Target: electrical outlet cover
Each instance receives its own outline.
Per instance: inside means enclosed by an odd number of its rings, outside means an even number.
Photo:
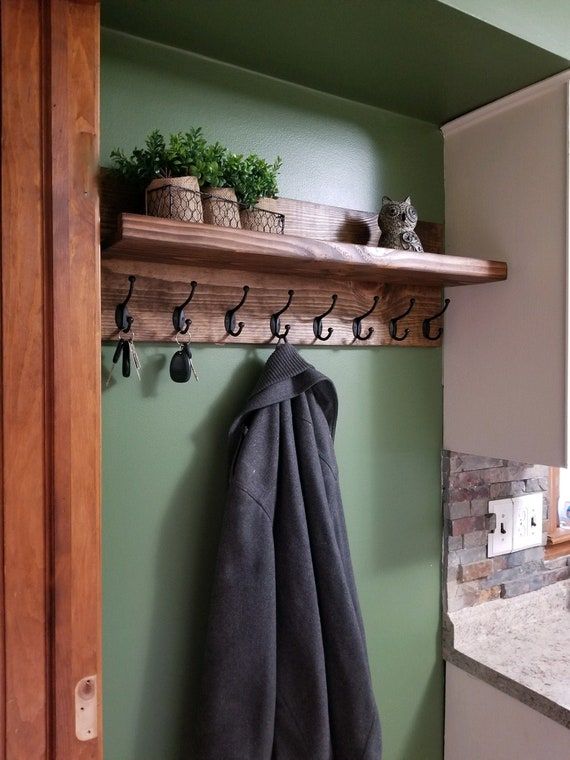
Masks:
[[[489,513],[496,513],[496,527],[494,531],[488,534],[488,556],[491,557],[509,553],[513,550],[513,499],[508,499],[489,501]]]
[[[526,548],[534,546],[538,546],[542,544],[542,514],[543,496],[542,491],[513,498],[513,552]]]

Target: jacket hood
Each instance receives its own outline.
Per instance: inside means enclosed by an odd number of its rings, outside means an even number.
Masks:
[[[231,438],[249,413],[255,410],[293,398],[302,394],[312,388],[326,418],[333,438],[336,424],[338,404],[336,391],[332,381],[304,359],[293,345],[285,342],[278,344],[266,363],[263,371],[254,390],[242,412],[232,425],[230,432]]]

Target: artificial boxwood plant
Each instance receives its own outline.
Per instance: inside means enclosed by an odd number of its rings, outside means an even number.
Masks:
[[[278,191],[277,176],[282,163],[279,157],[271,164],[254,153],[248,156],[232,153],[219,142],[210,143],[205,139],[201,127],[196,127],[187,132],[172,133],[167,140],[158,129],[148,135],[142,148],[135,148],[129,157],[121,148],[111,151],[115,172],[129,182],[144,186],[157,178],[192,176],[197,178],[200,186],[223,187],[233,187],[239,202],[251,207],[262,197],[276,197]]]
[[[220,143],[208,144],[199,127],[186,132],[178,132],[170,135],[167,142],[159,130],[154,130],[148,135],[142,148],[135,148],[129,157],[120,149],[112,150],[111,156],[116,172],[129,181],[144,185],[159,177],[172,177],[195,176],[201,186],[208,184],[219,188],[223,183],[223,161],[226,150]]]
[[[278,192],[277,178],[282,162],[279,157],[271,164],[256,154],[252,154],[246,157],[234,154],[227,154],[225,161],[224,176],[228,185],[234,188],[239,201],[249,207],[253,206],[261,197],[275,198]]]

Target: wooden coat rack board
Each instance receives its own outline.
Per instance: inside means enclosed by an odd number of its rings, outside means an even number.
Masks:
[[[285,215],[285,236],[168,220],[135,213],[121,213],[116,231],[111,231],[117,208],[140,210],[122,196],[107,192],[102,188],[102,233],[104,240],[102,271],[102,339],[116,340],[115,307],[127,296],[130,274],[137,277],[128,309],[134,318],[133,331],[137,341],[167,342],[174,338],[172,311],[189,297],[192,280],[197,282],[195,295],[184,311],[191,320],[191,342],[221,344],[271,344],[270,316],[286,305],[290,289],[295,292],[290,307],[281,317],[281,329],[290,324],[289,341],[296,345],[439,346],[442,339],[428,340],[422,333],[422,321],[441,310],[441,287],[446,286],[490,282],[506,279],[507,269],[505,263],[443,255],[442,225],[419,222],[417,229],[426,249],[435,253],[419,254],[373,247],[380,237],[375,214],[280,198],[278,211]],[[237,338],[226,333],[224,314],[240,302],[246,284],[249,289],[245,303],[235,317],[245,325]],[[362,335],[374,328],[368,341],[357,340],[353,333],[353,320],[370,309],[376,295],[380,298],[374,312],[362,322]],[[330,308],[334,294],[337,298],[333,311],[323,319],[323,336],[333,327],[329,340],[320,342],[313,333],[313,319]],[[389,321],[408,310],[412,298],[416,305],[396,326],[399,338],[408,330],[406,340],[396,341],[389,334]],[[431,334],[436,336],[443,320],[435,319],[431,326]]]

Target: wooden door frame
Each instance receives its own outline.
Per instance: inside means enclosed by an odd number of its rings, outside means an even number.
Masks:
[[[2,53],[1,261],[0,476],[2,498],[0,551],[2,555],[0,639],[0,756],[13,760],[100,760],[102,756],[101,715],[100,408],[100,311],[97,172],[99,129],[99,0],[8,0],[0,5]],[[88,677],[91,690],[96,683],[98,719],[93,738],[81,741],[76,737],[75,694],[77,684]]]

